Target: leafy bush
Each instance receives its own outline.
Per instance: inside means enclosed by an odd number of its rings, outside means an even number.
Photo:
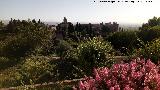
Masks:
[[[54,78],[56,78],[54,79],[58,81],[65,80],[71,80],[76,78],[80,78],[83,77],[82,73],[80,72],[79,71],[76,66],[77,66],[77,62],[72,61],[68,60],[61,60],[56,63],[55,71],[56,69],[56,74]]]
[[[52,80],[48,78],[53,74],[52,72],[54,68],[54,65],[51,64],[51,59],[50,57],[40,56],[33,56],[31,57],[26,59],[25,61],[20,68],[19,72],[22,76],[22,81],[25,85],[26,83],[30,84],[40,82],[42,82],[50,80]]]
[[[158,63],[158,61],[160,58],[160,39],[157,39],[155,40],[151,42],[150,42],[143,47],[138,50],[137,53],[138,55],[143,57],[146,58],[151,58],[151,59],[154,63]]]
[[[1,53],[0,53],[2,56],[9,57],[21,57],[25,55],[25,53],[31,49],[31,45],[30,41],[29,43],[27,39],[22,37],[22,35],[15,35],[17,36],[10,37],[5,41],[3,43],[1,49]]]
[[[0,57],[0,70],[2,70],[13,64],[14,63],[14,60],[11,60],[8,58],[7,57]],[[11,62],[11,61],[13,61]],[[11,64],[12,63],[12,64]]]
[[[44,51],[44,47],[46,49],[45,47],[49,47],[50,44],[48,44],[52,41],[50,41],[50,37],[46,35],[51,35],[51,32],[49,32],[43,35],[44,34],[40,34],[40,30],[39,32],[33,32],[35,31],[29,33],[25,32],[27,33],[20,33],[13,36],[10,36],[5,39],[5,40],[0,43],[1,47],[0,48],[0,55],[4,57],[7,57],[12,59],[14,58],[18,59],[18,58],[27,56],[31,54],[34,54],[44,53],[45,49]],[[37,48],[42,48],[42,50],[40,51],[37,50]],[[42,37],[44,38],[39,38]],[[33,52],[34,50],[34,53]]]
[[[83,73],[79,67],[78,59],[77,55],[78,57],[77,53],[77,49],[72,48],[72,49],[67,50],[66,53],[64,50],[65,55],[64,53],[64,56],[61,57],[61,60],[56,61],[53,63],[57,66],[55,67],[56,71],[56,75],[55,76],[56,80],[67,80],[65,79],[69,80],[72,79],[79,78],[83,77],[84,74]]]
[[[137,48],[139,43],[137,39],[137,32],[135,31],[123,31],[125,32],[121,31],[123,32],[118,32],[114,33],[107,38],[108,41],[111,42],[111,43],[115,49],[121,51],[121,53],[126,54],[129,52],[130,54],[134,48]],[[126,50],[124,50],[125,47]]]
[[[157,66],[149,60],[145,61],[144,59],[140,60],[139,58],[133,60],[129,63],[114,64],[109,70],[107,67],[106,67],[94,69],[94,78],[90,77],[88,77],[84,78],[84,81],[80,81],[78,87],[78,89],[83,90],[119,90],[159,90],[160,86],[160,74],[159,70],[160,70],[158,66]],[[75,86],[74,89],[76,89]]]
[[[38,47],[49,47],[51,42],[51,40],[54,35],[54,31],[52,30],[46,25],[40,22],[40,19],[37,23],[34,19],[31,23],[31,21],[27,21],[23,20],[22,21],[18,20],[12,20],[11,18],[11,20],[7,26],[5,32],[1,32],[1,34],[3,34],[8,35],[4,37],[0,43],[0,55],[2,56],[16,58],[23,57],[27,55],[25,54],[30,54],[30,52],[35,50]],[[44,52],[42,51],[40,52],[36,52],[39,53]]]
[[[142,24],[142,28],[141,26],[140,30],[145,30],[151,27],[152,27],[160,25],[160,17],[155,17],[155,16],[151,19],[149,19],[147,23]]]
[[[2,70],[1,69],[0,76],[0,88],[14,87],[16,86],[21,85],[21,79],[22,77],[20,73],[19,75],[18,68],[16,67],[9,67],[11,68],[6,68]]]
[[[138,35],[140,38],[140,39],[146,43],[151,41],[155,39],[160,37],[160,26],[153,26],[155,27],[151,27],[144,30],[141,30],[138,34]]]
[[[57,41],[59,40],[57,40],[55,47],[55,51],[57,54],[57,55],[61,57],[65,55],[66,51],[72,49],[72,45],[71,47],[70,43],[66,42],[68,41],[62,40]]]
[[[81,69],[87,74],[91,74],[93,72],[91,72],[93,68],[93,67],[106,66],[110,66],[113,62],[108,58],[112,56],[112,49],[113,51],[111,44],[108,42],[103,41],[103,39],[99,37],[94,37],[94,38],[81,43],[77,48],[68,53],[68,57],[67,58],[74,60],[74,59],[77,60],[78,63]]]

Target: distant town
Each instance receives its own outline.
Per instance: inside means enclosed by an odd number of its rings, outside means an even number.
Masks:
[[[121,27],[117,22],[113,22],[103,23],[104,22],[97,24],[90,24],[92,23],[85,24],[81,23],[83,24],[76,22],[78,23],[74,24],[70,22],[69,23],[66,17],[64,17],[63,22],[60,23],[56,25],[49,25],[53,28],[52,29],[56,30],[56,34],[57,38],[64,39],[62,38],[67,35],[66,34],[65,32],[68,32],[70,28],[74,29],[75,31],[78,27],[80,29],[81,27],[81,30],[87,30],[85,31],[89,30],[87,31],[93,31],[93,33],[97,36],[101,35],[103,36],[105,35],[102,35],[107,33],[104,33],[104,28],[106,31],[107,32],[115,32],[122,31],[133,30],[137,30],[140,28],[137,26],[133,27],[127,26],[129,27],[125,26],[127,27],[123,26]],[[46,24],[48,24],[47,22]]]

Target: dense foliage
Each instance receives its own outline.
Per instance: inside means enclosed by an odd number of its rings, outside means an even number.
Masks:
[[[132,53],[133,49],[140,47],[138,46],[139,44],[139,40],[138,42],[137,37],[138,39],[137,34],[139,32],[135,31],[119,31],[121,32],[116,32],[110,35],[107,39],[110,43],[111,41],[111,43],[116,50],[121,51],[121,54],[122,52],[125,56],[127,53]]]
[[[72,50],[69,51],[66,57],[66,58],[70,59],[74,59],[77,60],[77,61],[82,69],[86,74],[91,74],[90,70],[94,69],[92,68],[94,67],[105,66],[109,66],[114,62],[110,59],[112,56],[113,49],[110,43],[105,41],[100,37],[95,37],[92,39],[90,39],[81,43],[76,49]]]
[[[55,52],[58,56],[63,57],[67,51],[68,50],[72,49],[73,47],[72,48],[71,44],[64,40],[56,40],[54,47]]]
[[[155,16],[151,19],[149,19],[147,23],[144,23],[140,29],[143,30],[147,29],[151,27],[160,25],[160,17],[155,17]]]
[[[155,39],[160,37],[160,26],[154,26],[152,27],[144,29],[146,30],[141,30],[138,34],[139,38],[144,42],[146,43],[151,41]]]
[[[48,81],[51,79],[48,79],[52,77],[50,76],[54,73],[51,73],[53,70],[55,66],[51,64],[51,59],[52,61],[51,57],[37,56],[33,56],[31,57],[26,59],[24,63],[21,65],[21,69],[19,70],[19,74],[20,73],[22,77],[20,78],[22,78],[22,82],[25,84],[28,84],[26,83],[31,84],[35,83],[39,82]],[[32,80],[32,83],[31,82]]]
[[[138,55],[143,57],[146,58],[151,59],[154,63],[158,63],[158,62],[160,58],[160,39],[157,39],[155,40],[151,42],[150,42],[143,47],[138,49],[137,53]]]
[[[54,36],[54,31],[49,28],[50,27],[44,24],[45,23],[40,22],[40,19],[37,23],[35,20],[29,21],[21,20],[23,21],[17,20],[11,20],[8,25],[7,25],[0,31],[0,35],[2,35],[0,39],[0,57],[8,58],[8,66],[10,66],[10,62],[13,65],[17,63],[23,59],[20,58],[23,58],[32,54],[38,54],[47,55],[48,53],[47,49],[48,50],[50,50],[49,48],[51,47],[52,39]]]
[[[7,25],[0,22],[0,88],[14,86],[29,84],[41,83],[48,82],[54,82],[62,80],[70,79],[81,78],[87,75],[93,75],[93,78],[89,77],[85,80],[80,82],[78,89],[85,90],[89,88],[92,90],[101,89],[106,90],[111,89],[115,89],[117,90],[122,89],[129,90],[133,89],[140,90],[144,90],[148,89],[157,90],[159,87],[159,69],[153,62],[157,64],[160,57],[160,40],[158,39],[160,35],[160,18],[154,17],[145,24],[143,24],[139,31],[113,31],[108,27],[102,23],[98,25],[89,23],[90,24],[83,24],[77,23],[74,27],[73,23],[67,22],[67,26],[62,23],[57,25],[55,30],[55,25],[47,25],[41,22],[40,20],[36,21],[35,19],[31,20],[15,20],[11,19]],[[120,55],[134,56],[146,58],[141,60],[137,59],[131,61],[127,59],[126,61],[131,63],[126,63],[116,64],[115,57],[114,58],[115,53],[119,57],[124,57]],[[116,62],[120,62],[120,58],[119,60]]]
[[[1,35],[0,40],[0,68],[2,75],[3,78],[0,78],[0,87],[15,86],[24,84],[28,84],[40,82],[44,82],[49,80],[51,79],[47,79],[48,74],[49,73],[47,72],[52,70],[54,65],[50,63],[50,59],[48,59],[44,56],[47,55],[52,54],[51,50],[53,43],[54,34],[54,30],[47,25],[46,25],[39,20],[38,22],[34,20],[30,21],[31,20],[25,21],[27,20],[14,20],[10,19],[12,20],[6,25],[1,24],[0,35]],[[40,56],[36,55],[41,55],[41,58]],[[29,58],[27,57],[31,57],[32,58]]]
[[[138,59],[140,58],[132,60],[130,63],[128,63],[114,64],[110,69],[106,67],[105,67],[94,69],[94,78],[90,77],[86,77],[84,81],[80,81],[78,87],[78,89],[83,90],[159,90],[160,86],[160,75],[159,71],[160,71],[159,67],[153,63],[149,60],[146,60],[146,63],[144,59]],[[75,88],[74,88],[75,90],[77,89]]]

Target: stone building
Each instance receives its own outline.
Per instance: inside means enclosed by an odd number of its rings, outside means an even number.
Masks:
[[[105,34],[103,30],[102,30],[104,26],[108,28],[109,31],[105,31],[108,32],[117,32],[119,29],[119,24],[116,23],[118,22],[112,22],[114,23],[108,22],[110,23],[103,23],[103,22],[99,24],[90,24],[92,23],[86,24],[80,24],[81,27],[80,32],[84,31],[88,34],[93,34],[99,36],[97,35],[101,35]],[[67,21],[66,17],[64,17],[63,22],[57,25],[56,30],[56,38],[59,39],[64,39],[64,37],[65,37],[69,34],[67,33],[71,24],[72,26],[73,24],[72,23]],[[74,25],[73,29],[74,31],[76,26],[75,27]],[[90,33],[91,32],[93,33]]]
[[[69,24],[71,24],[71,22],[67,22],[66,16],[65,18],[64,16],[63,22],[57,25],[56,30],[56,38],[59,39],[63,39],[63,37],[65,37],[67,35],[68,29]]]
[[[81,24],[83,28],[83,26],[87,27],[93,31],[96,35],[100,35],[103,34],[102,27],[104,26],[108,28],[110,32],[115,32],[119,31],[119,24],[116,23],[118,22],[112,22],[114,23],[108,22],[110,23],[106,23],[104,24],[103,22],[99,24],[94,24],[88,23],[90,24]]]
[[[112,22],[114,23],[108,22],[110,23],[105,23],[105,27],[106,26],[113,32],[117,32],[119,29],[119,24],[116,23],[118,22]]]

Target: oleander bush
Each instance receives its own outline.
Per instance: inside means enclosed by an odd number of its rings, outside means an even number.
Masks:
[[[148,60],[137,58],[138,59],[134,59],[129,63],[125,63],[115,64],[110,68],[105,67],[97,68],[94,69],[94,76],[92,77],[85,77],[84,80],[80,81],[77,87],[72,87],[76,90],[78,89],[79,90],[159,90],[160,86],[160,70],[159,66],[158,66],[151,62],[151,61],[149,58]]]

